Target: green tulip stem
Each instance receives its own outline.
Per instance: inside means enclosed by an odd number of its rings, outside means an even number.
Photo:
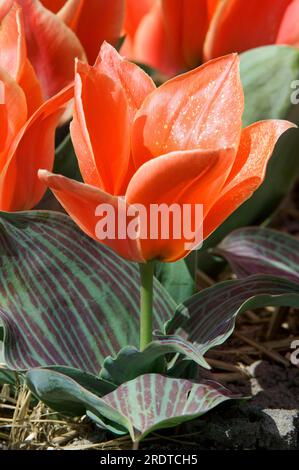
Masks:
[[[153,291],[154,269],[155,265],[154,262],[147,262],[149,263],[140,264],[140,282],[141,280],[140,289],[140,351],[144,350],[147,345],[152,341],[153,321]]]

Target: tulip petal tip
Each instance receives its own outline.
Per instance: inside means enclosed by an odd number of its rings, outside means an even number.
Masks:
[[[39,169],[38,171],[38,175],[39,179],[43,180],[44,182],[51,174],[48,170],[44,169]]]

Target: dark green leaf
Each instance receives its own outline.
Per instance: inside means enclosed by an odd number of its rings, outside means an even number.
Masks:
[[[164,356],[165,352],[157,347],[150,346],[141,352],[136,348],[129,346],[127,346],[120,351],[115,358],[110,356],[105,359],[100,375],[102,379],[118,385],[135,378],[142,374],[156,372],[162,373],[165,372],[165,362],[158,359]]]
[[[129,346],[122,349],[115,358],[111,357],[106,358],[104,362],[100,377],[105,380],[113,383],[119,385],[140,375],[147,373],[157,372],[161,373],[165,372],[165,356],[169,354],[180,354],[185,356],[199,365],[206,368],[210,368],[202,355],[202,351],[190,342],[184,340],[182,337],[174,335],[155,335],[155,339],[141,352],[135,348]]]
[[[22,380],[22,375],[16,372],[11,370],[4,365],[0,363],[0,386],[6,384],[14,386],[18,385]]]
[[[195,288],[195,283],[184,260],[180,260],[173,263],[166,263],[158,262],[156,265],[156,269],[155,274],[157,278],[164,287],[169,293],[175,301],[179,303],[183,301],[189,297],[194,294]]]
[[[70,134],[69,133],[57,148],[55,154],[54,173],[57,173],[82,182],[82,179],[78,164],[78,163],[72,142]]]

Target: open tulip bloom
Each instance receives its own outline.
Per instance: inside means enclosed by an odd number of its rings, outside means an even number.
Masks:
[[[286,121],[270,120],[256,123],[242,130],[242,116],[244,104],[243,91],[240,80],[238,55],[233,54],[215,59],[192,71],[176,77],[156,88],[150,77],[136,65],[121,58],[112,46],[104,43],[94,67],[80,62],[76,64],[74,117],[71,126],[71,133],[84,184],[41,169],[39,173],[41,179],[52,191],[73,220],[91,237],[107,245],[124,258],[141,264],[141,350],[152,338],[152,289],[154,260],[172,262],[185,257],[201,238],[206,238],[262,184],[265,174],[267,163],[281,134],[294,125]],[[168,238],[160,231],[151,237],[151,207],[192,208],[187,213],[188,219],[182,220],[182,228],[191,221],[193,240],[182,231],[180,236],[175,235],[176,221],[174,216],[168,218]],[[125,229],[100,237],[98,227],[104,221],[109,226]],[[110,207],[115,218],[112,224],[104,215]],[[195,216],[198,205],[202,207],[201,217]]]

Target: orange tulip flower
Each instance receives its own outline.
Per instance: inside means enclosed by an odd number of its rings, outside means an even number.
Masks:
[[[101,44],[105,40],[115,45],[120,38],[123,25],[125,5],[125,0],[42,0],[42,3],[49,9],[54,12],[75,32],[84,48],[89,62],[94,63],[99,51]],[[139,9],[139,2],[135,0],[136,8]]]
[[[170,76],[193,67],[204,61],[226,54],[236,52],[242,52],[256,47],[273,44],[286,44],[299,47],[299,0],[162,0],[154,0],[154,4],[149,12],[147,10],[135,28],[133,40],[129,29],[127,29],[128,41],[124,46],[123,53],[131,58],[149,65]],[[137,7],[132,3],[130,17],[134,17],[134,11]]]
[[[44,7],[39,0],[2,0],[0,7],[0,20],[1,24],[0,35],[1,46],[0,59],[0,65],[12,75],[22,87],[32,103],[32,112],[43,101],[53,96],[73,81],[74,67],[75,58],[86,59],[83,47],[74,32],[56,15]]]
[[[40,201],[46,189],[37,176],[38,167],[42,166],[50,170],[53,168],[55,131],[62,113],[73,94],[72,86],[64,90],[43,104],[30,116],[28,112],[28,106],[25,93],[22,89],[11,77],[7,72],[0,68],[0,202],[0,211],[15,211],[31,209]]]
[[[41,170],[40,178],[49,187],[72,218],[88,235],[96,239],[97,207],[101,204],[107,204],[119,211],[134,210],[140,204],[147,209],[153,204],[180,204],[203,204],[203,233],[205,238],[212,232],[259,187],[264,178],[266,166],[280,135],[294,125],[286,121],[270,120],[256,123],[242,130],[243,92],[239,75],[238,55],[233,54],[213,60],[190,72],[174,78],[157,88],[146,74],[137,66],[125,60],[108,44],[104,44],[94,68],[78,61],[75,82],[75,110],[71,130],[72,138],[85,184]],[[154,259],[170,262],[186,256],[185,239],[142,238],[138,235],[135,240],[131,237],[102,240],[120,255],[130,260],[141,262]],[[139,226],[138,234],[145,227]]]
[[[193,68],[202,62],[204,41],[212,17],[220,0],[151,0],[140,0],[137,7],[136,2],[127,0],[127,7],[125,29],[127,36],[121,52],[125,55],[135,60],[149,65],[170,76],[188,69]],[[140,2],[143,8],[139,6]]]
[[[287,44],[299,47],[299,0],[263,0],[262,2],[258,0],[252,0],[245,2],[241,0],[223,0],[213,20],[206,40],[205,49],[205,58],[207,60],[232,51],[241,52],[260,46],[274,44]]]

